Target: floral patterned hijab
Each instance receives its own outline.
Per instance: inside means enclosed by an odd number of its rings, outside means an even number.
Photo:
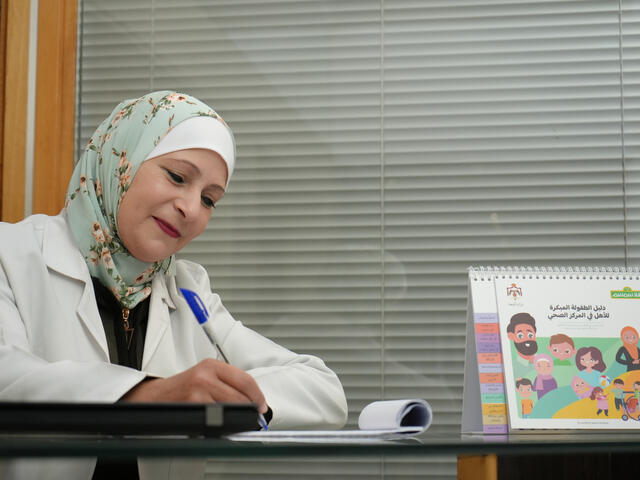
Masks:
[[[201,117],[209,117],[220,122],[215,124],[218,135],[227,136],[222,140],[231,146],[231,156],[235,156],[232,132],[221,118],[207,105],[188,95],[167,91],[160,91],[120,103],[95,131],[74,170],[67,192],[64,212],[77,244],[87,263],[91,276],[96,277],[111,291],[123,307],[132,308],[151,294],[151,281],[158,272],[173,273],[174,256],[152,263],[143,262],[130,255],[118,236],[117,215],[120,203],[139,167],[154,152],[162,150],[160,143],[170,131],[185,120]],[[227,158],[221,153],[227,165],[229,179],[232,173],[234,158]],[[189,144],[175,150],[195,147]],[[225,129],[219,128],[221,122]]]

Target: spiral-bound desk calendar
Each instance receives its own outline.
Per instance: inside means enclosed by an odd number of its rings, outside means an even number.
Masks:
[[[640,429],[640,353],[638,338],[640,330],[640,269],[628,269],[621,267],[481,267],[469,269],[469,286],[467,316],[467,333],[462,430],[466,433],[504,433],[526,429]]]

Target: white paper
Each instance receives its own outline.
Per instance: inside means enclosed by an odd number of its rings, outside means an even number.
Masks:
[[[236,441],[302,442],[309,443],[343,443],[380,440],[390,440],[404,438],[424,432],[431,425],[432,411],[430,406],[424,399],[407,399],[403,400],[378,401],[367,405],[361,412],[358,423],[361,430],[323,430],[249,431],[230,435],[226,438]]]
[[[395,430],[401,429],[406,432],[412,429],[418,433],[425,431],[431,423],[432,413],[430,406],[425,400],[419,399],[406,399],[404,400],[397,400],[377,401],[369,404],[362,410],[358,421],[358,425],[361,430],[377,430],[381,429],[386,430],[390,429]]]
[[[302,431],[293,430],[281,431],[252,431],[233,434],[225,437],[234,441],[264,441],[272,443],[282,442],[309,443],[382,443],[393,440],[403,439],[418,433],[415,428],[402,429],[368,430]]]

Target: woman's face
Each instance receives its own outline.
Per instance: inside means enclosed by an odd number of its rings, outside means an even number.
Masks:
[[[626,343],[635,344],[639,341],[636,335],[633,331],[628,330],[623,333],[623,341]]]
[[[544,375],[550,375],[553,370],[553,364],[545,360],[542,360],[537,362],[534,366],[535,369],[539,374]]]
[[[222,198],[227,179],[227,169],[224,160],[214,151],[202,149],[188,149],[169,153],[145,161],[138,170],[129,188],[121,200],[118,212],[118,234],[128,251],[139,260],[149,262],[162,260],[178,252],[193,239],[203,232],[211,215],[214,205]]]
[[[580,363],[589,370],[598,364],[598,360],[592,358],[591,352],[586,353],[580,357]]]

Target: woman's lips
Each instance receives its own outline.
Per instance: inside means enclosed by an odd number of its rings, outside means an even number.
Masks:
[[[170,224],[156,217],[153,217],[156,222],[162,231],[173,238],[177,238],[180,236],[180,232],[176,229]]]

